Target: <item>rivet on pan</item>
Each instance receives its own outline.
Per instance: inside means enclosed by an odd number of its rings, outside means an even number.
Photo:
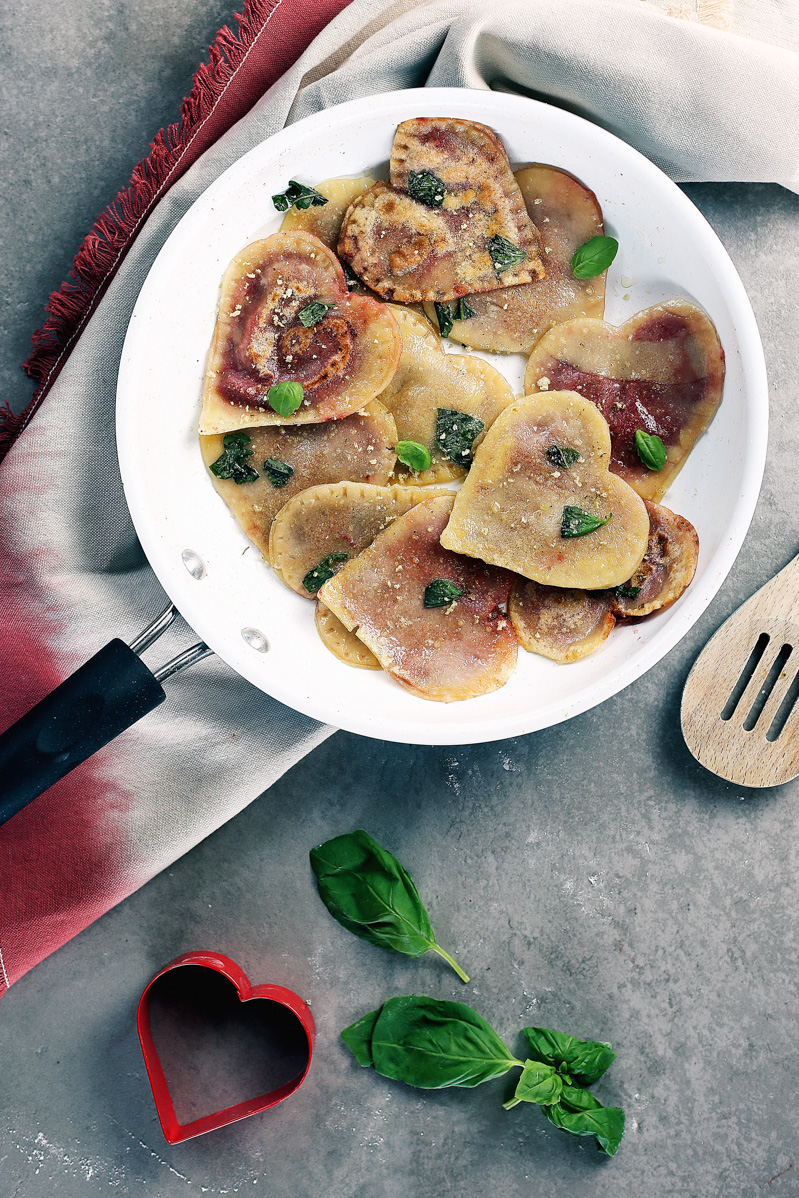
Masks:
[[[268,640],[259,630],[250,627],[246,627],[241,630],[242,639],[252,648],[261,653],[266,653],[270,648]]]
[[[190,549],[184,549],[181,555],[182,560],[186,568],[193,578],[199,580],[203,578],[206,572],[204,563],[197,553]]]

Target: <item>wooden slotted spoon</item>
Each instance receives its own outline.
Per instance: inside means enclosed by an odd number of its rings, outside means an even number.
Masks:
[[[780,785],[799,775],[799,577],[799,555],[729,617],[698,656],[684,687],[681,710],[682,731],[689,749],[704,767],[726,779],[752,788]]]

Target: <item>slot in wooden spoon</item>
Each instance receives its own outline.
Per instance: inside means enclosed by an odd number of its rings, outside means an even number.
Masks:
[[[799,775],[799,565],[799,555],[728,618],[699,655],[686,681],[681,706],[682,731],[689,749],[705,768],[732,782],[751,787],[779,786]]]

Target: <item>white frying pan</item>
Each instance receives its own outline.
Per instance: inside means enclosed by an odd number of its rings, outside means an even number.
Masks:
[[[765,366],[754,315],[734,266],[712,229],[678,187],[642,155],[600,128],[565,111],[519,96],[461,89],[414,89],[349,102],[296,123],[246,154],[207,189],[177,226],[152,266],[131,319],[118,376],[117,448],[127,500],[140,541],[162,585],[202,642],[261,690],[311,717],[369,737],[421,744],[475,743],[523,734],[563,721],[603,701],[643,674],[677,643],[703,612],[732,566],[753,515],[765,462],[768,411]],[[541,162],[567,169],[596,192],[608,231],[621,245],[608,277],[606,320],[620,324],[638,310],[679,295],[695,300],[712,316],[726,353],[727,376],[722,407],[663,501],[695,524],[701,543],[696,579],[676,605],[638,625],[616,629],[599,653],[565,667],[523,652],[511,681],[493,695],[446,705],[414,697],[384,673],[351,669],[326,650],[315,629],[312,603],[285,589],[243,536],[207,477],[198,446],[197,427],[204,364],[214,325],[220,280],[229,261],[244,245],[278,230],[282,218],[270,200],[291,178],[312,184],[331,177],[384,172],[398,121],[419,115],[452,115],[481,121],[499,132],[513,165]],[[485,355],[520,391],[524,366],[522,356]]]

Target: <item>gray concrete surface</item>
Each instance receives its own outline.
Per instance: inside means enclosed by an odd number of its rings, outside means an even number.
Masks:
[[[192,1193],[379,1198],[545,1194],[552,1198],[748,1198],[799,1194],[799,1134],[797,1130],[797,785],[752,793],[714,779],[692,760],[681,741],[677,715],[681,687],[696,653],[723,618],[799,549],[797,392],[799,199],[771,186],[693,185],[686,189],[717,229],[744,278],[760,322],[771,378],[773,423],[766,480],[751,532],[729,580],[690,636],[642,680],[603,706],[557,728],[515,741],[449,750],[386,745],[339,733],[231,823],[13,987],[0,1004],[0,1198],[92,1198],[109,1193],[174,1197]],[[61,0],[48,6],[21,0],[2,15],[5,166],[0,177],[4,323],[1,365],[4,393],[20,404],[30,390],[15,370],[48,291],[63,275],[83,228],[123,182],[154,130],[173,115],[204,44],[233,9],[219,0]],[[298,1095],[264,1115],[179,1147],[168,1148],[157,1123],[134,1028],[136,1000],[151,975],[175,954],[208,946],[231,954],[257,980],[282,981],[310,1001],[320,1033],[313,1069]],[[518,1051],[522,1025],[533,1023],[612,1041],[620,1056],[596,1091],[627,1110],[628,1133],[614,1161],[551,1128],[534,1107],[502,1111],[507,1085],[500,1080],[473,1091],[420,1092],[360,1070],[338,1040],[340,1029],[390,994],[417,992],[470,1001]],[[439,936],[473,975],[466,988],[436,959],[397,959],[355,939],[333,922],[317,899],[306,857],[312,844],[361,825],[398,854],[416,878]]]

